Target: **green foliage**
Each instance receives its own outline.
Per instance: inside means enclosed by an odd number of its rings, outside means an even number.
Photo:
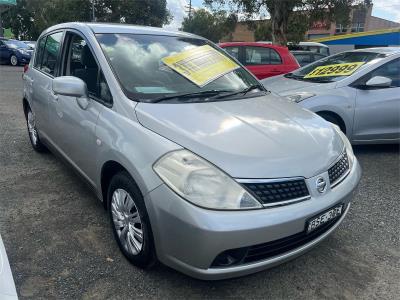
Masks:
[[[351,7],[355,5],[360,6],[367,6],[371,4],[371,0],[204,0],[207,5],[211,7],[229,7],[248,16],[253,16],[258,14],[262,11],[267,11],[270,16],[270,24],[272,40],[276,44],[286,45],[288,40],[296,42],[303,39],[305,33],[311,24],[317,21],[324,21],[329,27],[331,22],[337,22],[346,26],[350,21],[350,15]],[[260,27],[258,34],[262,35],[269,32],[265,28]]]
[[[185,17],[183,21],[181,30],[199,35],[215,42],[217,42],[223,37],[233,32],[235,28],[237,21],[237,17],[233,14],[227,15],[225,11],[220,11],[211,13],[204,9],[200,9],[194,11],[191,18]]]
[[[271,41],[272,39],[272,29],[269,20],[265,20],[263,21],[258,23],[255,28],[254,32],[254,36],[256,41]]]
[[[35,40],[43,30],[51,26],[59,23],[76,21],[89,22],[92,20],[92,0],[17,0],[17,5],[2,14],[3,22],[3,26],[11,28],[15,36],[24,39]],[[138,25],[161,26],[170,22],[171,16],[166,7],[166,0],[95,0],[95,13],[97,21],[138,24]]]

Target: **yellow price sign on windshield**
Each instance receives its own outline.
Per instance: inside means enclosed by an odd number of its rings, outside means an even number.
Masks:
[[[364,64],[364,62],[354,62],[352,63],[348,63],[334,64],[322,66],[320,66],[316,68],[312,71],[303,77],[306,78],[320,77],[339,76],[348,76],[355,72],[358,68]]]
[[[166,65],[191,81],[201,87],[230,72],[240,67],[231,59],[210,46],[209,45],[205,45],[194,48],[163,58],[162,62]]]

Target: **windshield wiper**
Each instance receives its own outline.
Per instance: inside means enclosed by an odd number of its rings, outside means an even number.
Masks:
[[[289,78],[297,80],[306,81],[314,82],[319,83],[325,83],[332,82],[332,80],[327,79],[323,77],[316,77],[308,78],[304,78],[304,76],[298,75],[296,75],[292,73],[288,73],[284,75],[285,78]]]
[[[293,74],[295,73],[288,73],[284,75],[285,78],[289,78],[301,80],[304,80],[304,76],[298,75]]]
[[[156,103],[165,101],[173,99],[177,99],[181,100],[186,99],[190,99],[198,97],[202,97],[215,96],[225,92],[231,92],[228,90],[209,90],[205,91],[195,92],[189,93],[185,93],[177,94],[166,96],[164,96],[151,100],[151,103]]]
[[[261,91],[264,91],[264,88],[259,85],[250,85],[250,86],[244,89],[239,91],[226,94],[221,95],[213,98],[215,99],[219,99],[228,97],[240,94],[246,95],[249,92],[253,90],[258,89]]]

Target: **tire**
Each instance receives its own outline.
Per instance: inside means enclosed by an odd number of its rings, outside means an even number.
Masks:
[[[343,133],[346,133],[346,130],[343,122],[337,117],[328,113],[318,113],[319,117],[320,116],[327,121],[336,125],[340,128]]]
[[[108,188],[107,199],[109,216],[114,236],[121,251],[128,260],[134,265],[141,268],[151,267],[156,262],[156,258],[152,231],[144,201],[139,189],[131,177],[125,170],[118,173],[112,178]]]
[[[43,152],[47,152],[47,148],[46,147],[40,140],[39,134],[36,127],[35,117],[33,113],[29,107],[28,107],[26,112],[26,116],[27,128],[30,141],[32,146],[34,150],[40,153]]]
[[[10,64],[13,66],[18,66],[19,64],[18,59],[15,55],[11,55],[10,60]]]

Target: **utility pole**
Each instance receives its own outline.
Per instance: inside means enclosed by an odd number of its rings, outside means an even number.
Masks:
[[[95,0],[92,0],[92,22],[95,22],[96,21],[95,12]]]
[[[189,0],[189,5],[186,5],[187,11],[188,9],[188,15],[190,21],[192,17],[192,0]]]

